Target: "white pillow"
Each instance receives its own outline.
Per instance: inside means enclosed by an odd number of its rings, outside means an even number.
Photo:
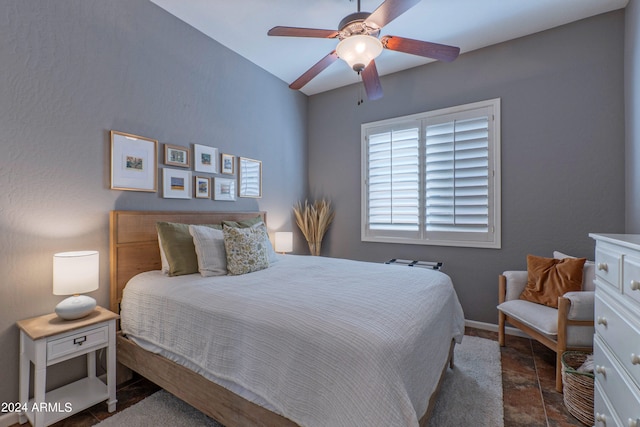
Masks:
[[[595,291],[595,286],[594,282],[595,278],[595,262],[587,260],[584,265],[583,270],[583,274],[582,291]],[[577,258],[572,256],[562,253],[558,251],[554,251],[552,256],[556,259],[573,258]]]
[[[189,232],[192,236],[198,261],[198,270],[203,277],[219,276],[227,274],[227,269],[226,252],[224,244],[224,231],[205,226],[189,225]]]
[[[159,250],[160,248],[161,266],[162,264],[161,270],[163,274],[168,274],[170,269],[169,264],[164,251],[160,234],[158,234]]]

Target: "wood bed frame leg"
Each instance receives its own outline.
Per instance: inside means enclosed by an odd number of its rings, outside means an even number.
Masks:
[[[120,364],[122,363],[117,362],[116,365],[116,386],[120,385],[132,379],[133,377],[133,371],[124,365]]]

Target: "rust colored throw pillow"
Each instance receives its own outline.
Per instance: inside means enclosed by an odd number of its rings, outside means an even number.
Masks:
[[[558,307],[558,298],[568,292],[581,290],[583,277],[583,268],[586,258],[569,258],[561,259],[547,258],[529,255],[527,257],[527,264],[528,278],[526,287],[521,294],[520,299],[556,308]]]

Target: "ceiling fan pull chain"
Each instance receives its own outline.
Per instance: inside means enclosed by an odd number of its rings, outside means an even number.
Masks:
[[[363,94],[363,87],[364,83],[362,82],[361,73],[362,72],[358,72],[357,75],[358,75],[358,79],[359,81],[357,85],[358,89],[357,88],[358,94],[357,93],[358,100],[357,105],[359,106],[364,103]]]

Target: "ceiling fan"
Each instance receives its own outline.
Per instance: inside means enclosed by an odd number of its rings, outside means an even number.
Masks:
[[[375,58],[385,49],[412,54],[443,61],[450,62],[458,57],[460,49],[456,47],[395,36],[386,35],[379,39],[380,31],[383,27],[417,4],[421,0],[386,0],[372,13],[360,11],[360,0],[356,3],[358,11],[348,15],[339,22],[338,30],[331,30],[291,27],[277,26],[268,31],[269,36],[305,37],[318,38],[336,38],[340,40],[336,48],[289,85],[291,89],[299,90],[320,73],[339,58],[343,59],[348,65],[362,77],[368,100],[375,100],[381,98],[383,93],[375,63]]]

